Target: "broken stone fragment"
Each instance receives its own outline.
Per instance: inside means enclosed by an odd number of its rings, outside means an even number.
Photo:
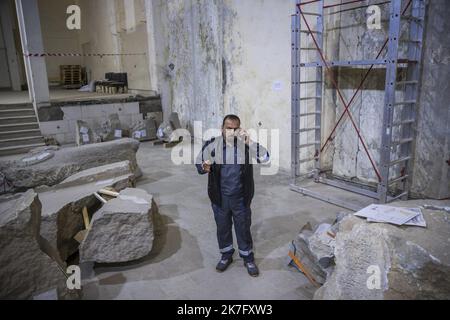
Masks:
[[[173,112],[169,117],[169,122],[174,130],[180,129],[181,127],[181,123],[179,119],[178,113]]]
[[[133,124],[132,129],[132,137],[137,140],[141,141],[145,141],[154,140],[157,138],[156,133],[157,128],[155,119],[147,119],[145,120],[140,120]]]
[[[174,130],[172,127],[169,122],[163,122],[159,127],[157,131],[157,136],[160,141],[167,142],[173,142]]]
[[[102,125],[102,129],[101,136],[102,141],[110,141],[119,139],[123,137],[123,132],[120,120],[118,114],[113,114],[109,115],[108,120]]]
[[[135,178],[129,161],[125,161],[99,167],[91,168],[76,174],[68,178],[58,185],[53,187],[42,187],[36,189],[42,202],[42,212],[41,235],[51,243],[51,245],[58,249],[59,256],[64,261],[78,250],[79,243],[74,238],[84,227],[82,212],[84,207],[88,208],[88,211],[97,210],[100,204],[93,194],[102,188],[111,187],[118,191],[135,185]]]
[[[406,299],[410,300],[423,299],[450,299],[450,246],[449,242],[450,224],[446,213],[429,210],[423,210],[424,217],[427,222],[427,228],[399,227],[387,224],[374,224],[351,215],[346,217],[340,222],[335,245],[335,267],[333,273],[328,278],[324,286],[316,292],[315,299],[335,300],[346,299],[396,299]],[[399,202],[393,205],[410,208],[420,206],[421,202],[415,201]]]
[[[152,251],[154,237],[153,216],[157,213],[157,208],[152,196],[143,190],[129,188],[120,192],[118,198],[109,201],[97,212],[93,216],[90,228],[85,238],[80,247],[80,262],[115,263],[127,262],[137,260],[146,256]]]
[[[69,186],[86,184],[94,182],[98,184],[105,184],[112,179],[124,176],[130,176],[133,180],[133,184],[135,181],[135,179],[131,163],[127,160],[128,161],[123,161],[92,168],[79,172],[69,177],[63,181],[58,185],[58,188],[64,188]]]
[[[150,113],[146,113],[147,119],[151,119],[155,121],[155,125],[157,129],[159,126],[163,121],[163,113],[161,112],[148,112]]]
[[[54,152],[59,150],[59,147],[53,146],[46,146],[48,147],[43,147],[37,148],[29,152],[27,155],[20,159],[20,161],[24,166],[28,166],[32,165],[46,161],[54,156]]]
[[[77,146],[80,146],[95,143],[97,142],[95,136],[94,131],[92,130],[87,122],[81,120],[77,120],[76,125],[76,142]]]
[[[56,288],[60,298],[66,295],[66,285],[65,264],[58,257],[54,248],[46,241],[40,237],[41,205],[38,196],[32,189],[25,193],[6,196],[0,198],[0,284],[0,299],[30,299],[36,295]]]
[[[329,224],[321,224],[317,229],[313,235],[308,239],[309,244],[309,248],[315,260],[323,271],[328,274],[329,272],[329,268],[333,266],[334,260],[335,238],[330,235],[331,225]]]
[[[334,238],[329,235],[328,232],[332,225],[324,223],[315,228],[315,231],[311,231],[312,227],[308,224],[304,227],[302,229],[298,237],[293,241],[292,246],[294,246],[295,255],[313,277],[317,283],[322,284],[324,283],[328,274],[330,274],[334,266]]]
[[[159,127],[157,132],[157,136],[159,140],[170,143],[179,141],[179,137],[175,132],[176,130],[181,129],[181,124],[177,113],[172,113],[167,121],[163,122]]]
[[[135,175],[139,177],[141,173],[136,161],[136,153],[139,148],[139,142],[133,139],[122,139],[114,141],[77,147],[62,148],[54,152],[54,156],[46,161],[32,165],[27,165],[20,161],[12,161],[0,162],[0,170],[13,185],[16,190],[34,188],[40,186],[53,186],[59,183],[78,172],[91,168],[128,160]]]

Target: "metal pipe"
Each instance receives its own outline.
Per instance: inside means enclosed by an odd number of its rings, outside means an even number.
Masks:
[[[379,6],[392,3],[390,2],[392,1],[385,1],[387,2],[375,3],[370,5],[360,6],[358,7],[345,9],[334,12],[328,13],[327,16],[336,14],[345,12],[352,11],[354,10],[367,8],[373,5],[377,5]]]
[[[311,1],[310,1],[302,3],[297,4],[297,7],[300,8],[300,6],[306,5],[309,4],[319,2],[323,0],[313,0]]]
[[[350,4],[362,2],[366,1],[368,0],[353,0],[348,2],[336,4],[331,5],[323,6],[323,9],[327,9],[335,7],[344,6]],[[323,0],[314,0],[306,2],[298,4],[297,3],[297,7],[299,7],[310,4],[315,3],[322,1]],[[349,10],[358,9],[356,8],[351,8],[353,9],[349,9]],[[385,3],[390,3],[390,1],[389,1]],[[381,5],[379,4],[373,4],[376,5]],[[369,5],[365,6],[364,7],[368,7]],[[364,8],[363,7],[359,7],[362,8]],[[382,4],[384,4],[383,2]]]
[[[323,8],[325,9],[334,7],[341,6],[354,3],[363,2],[368,0],[355,0],[351,1],[337,4],[325,6]]]

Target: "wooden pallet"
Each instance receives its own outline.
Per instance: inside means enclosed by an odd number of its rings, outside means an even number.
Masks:
[[[79,65],[61,65],[60,68],[60,79],[61,85],[65,87],[66,88],[74,88],[78,87],[82,85],[82,67]]]

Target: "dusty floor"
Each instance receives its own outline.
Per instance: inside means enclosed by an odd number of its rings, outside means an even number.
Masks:
[[[84,299],[206,299],[210,300],[249,299],[311,299],[315,289],[309,284],[305,277],[286,265],[288,245],[306,222],[318,222],[328,218],[332,219],[336,213],[345,210],[326,203],[302,196],[289,190],[289,176],[281,174],[275,177],[261,177],[255,167],[256,183],[256,195],[252,206],[253,212],[253,225],[252,230],[255,244],[256,258],[261,271],[260,278],[252,278],[248,275],[241,259],[235,254],[236,260],[227,272],[220,274],[214,270],[219,258],[215,226],[210,203],[207,197],[206,189],[207,177],[198,175],[194,166],[174,166],[170,160],[170,150],[147,143],[141,145],[138,155],[138,161],[144,175],[138,183],[138,187],[146,190],[155,196],[162,219],[162,227],[156,238],[154,251],[147,257],[136,263],[112,266],[96,266],[94,274],[84,285]]]

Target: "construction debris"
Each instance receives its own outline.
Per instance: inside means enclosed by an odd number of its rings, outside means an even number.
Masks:
[[[158,139],[161,141],[166,142],[170,142],[172,139],[174,129],[172,127],[168,122],[163,122],[158,129],[157,134]]]
[[[156,127],[157,128],[162,124],[163,120],[163,113],[161,112],[149,112],[145,114],[146,119],[151,119],[155,121]]]
[[[51,243],[57,249],[62,260],[65,260],[77,251],[79,245],[73,238],[86,227],[86,223],[83,213],[85,207],[94,213],[102,204],[94,195],[98,190],[113,186],[115,190],[121,190],[130,187],[134,187],[136,178],[132,171],[132,167],[129,161],[125,161],[100,167],[93,168],[80,172],[64,181],[59,185],[52,187],[41,187],[36,189],[42,202],[42,212],[41,235]]]
[[[132,136],[133,138],[142,142],[145,141],[149,141],[157,139],[156,131],[157,129],[156,123],[155,119],[150,118],[152,119],[140,120],[132,125]]]
[[[314,231],[309,223],[303,227],[298,237],[290,244],[289,261],[289,265],[291,265],[298,268],[300,272],[304,273],[308,280],[315,285],[325,283],[326,277],[332,273],[334,266],[335,231],[335,225],[341,220],[341,215],[338,215],[338,217],[333,225],[327,223],[323,223],[317,226]]]
[[[132,139],[123,139],[114,141],[97,144],[93,144],[77,147],[62,148],[54,152],[54,156],[43,162],[29,165],[20,160],[0,162],[0,170],[5,176],[12,183],[14,188],[19,190],[38,187],[43,185],[52,186],[59,184],[65,179],[81,171],[91,168],[128,160],[133,173],[138,177],[141,173],[136,161],[136,153],[139,148],[139,142]]]
[[[74,237],[75,240],[79,243],[81,243],[84,239],[86,236],[88,229],[90,229],[89,213],[86,207],[84,207],[82,211],[83,218],[85,230],[83,230],[77,233]]]
[[[180,137],[176,134],[175,130],[181,129],[181,126],[179,118],[177,113],[172,113],[169,118],[169,120],[163,122],[158,129],[157,134],[158,139],[164,142],[169,143],[178,142]]]
[[[81,244],[82,242],[85,238],[88,230],[84,229],[86,230],[83,230],[77,233],[74,237],[74,238],[77,242]]]
[[[50,147],[45,147],[45,149],[41,149],[41,148],[30,151],[27,155],[20,160],[24,165],[28,166],[47,161],[47,160],[52,158],[55,154],[55,151],[59,151],[59,147],[55,146],[48,146]]]
[[[117,192],[105,189],[102,189],[98,191],[100,192],[98,193],[113,197],[118,197],[119,195],[119,193]]]
[[[356,216],[366,218],[368,222],[381,223],[389,223],[400,226],[405,225],[413,226],[426,227],[426,222],[424,219],[422,212],[419,208],[403,208],[381,205],[373,204],[361,210],[354,215]]]
[[[77,146],[80,146],[94,143],[99,142],[94,132],[87,122],[80,120],[79,119],[76,123],[76,142]]]
[[[0,194],[8,193],[9,192],[13,189],[12,182],[11,183],[1,171],[0,173]]]
[[[169,117],[169,122],[172,128],[175,130],[181,129],[181,123],[179,119],[178,113],[171,113],[171,115]]]
[[[109,115],[108,119],[102,126],[102,130],[100,134],[101,138],[101,141],[105,142],[120,139],[123,137],[123,131],[120,120],[118,114],[113,114]]]
[[[94,196],[102,203],[105,204],[108,202],[103,198],[96,192],[94,192]]]
[[[66,285],[65,265],[59,258],[55,249],[46,241],[40,237],[41,204],[37,195],[32,189],[25,193],[5,196],[0,199],[0,284],[0,299],[29,299],[43,292],[56,288],[60,298],[70,298]]]
[[[61,146],[61,143],[57,140],[55,136],[47,135],[45,136],[44,137],[44,141],[45,145],[50,146]]]
[[[69,177],[60,183],[57,188],[65,188],[70,186],[81,185],[91,183],[96,183],[97,185],[101,185],[111,183],[111,179],[124,176],[128,176],[135,175],[131,161],[126,160],[101,166],[90,168],[77,173]]]
[[[292,249],[290,250],[288,255],[291,260],[290,264],[294,263],[293,264],[299,269],[299,271],[303,272],[310,282],[315,286],[319,286],[319,285],[315,278],[311,274],[308,270],[300,261],[296,256],[296,250],[294,246],[295,245],[292,245]]]
[[[120,192],[118,197],[109,201],[97,212],[93,216],[90,227],[85,238],[80,247],[80,262],[114,263],[127,262],[137,260],[149,254],[152,249],[154,240],[153,215],[157,213],[157,208],[152,196],[143,190],[129,188]]]
[[[345,217],[339,224],[335,245],[335,266],[333,271],[322,288],[316,292],[315,299],[361,299],[365,300],[378,299],[450,299],[450,262],[448,238],[450,233],[450,224],[447,216],[439,212],[423,209],[423,215],[428,224],[428,228],[416,228],[400,227],[389,224],[371,223],[351,215]],[[420,207],[420,201],[409,201],[393,204],[403,208]]]
[[[83,217],[83,218],[85,229],[89,229],[90,228],[90,224],[88,211],[86,207],[84,207],[82,211]]]

